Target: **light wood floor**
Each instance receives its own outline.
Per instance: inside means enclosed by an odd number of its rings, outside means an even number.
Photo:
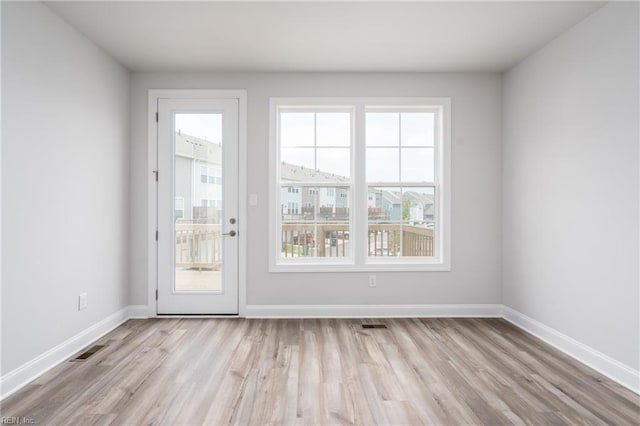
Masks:
[[[25,416],[40,424],[212,424],[306,424],[413,424],[539,424],[610,424],[627,425],[640,423],[640,397],[500,319],[272,320],[210,319],[130,320],[97,342],[108,345],[85,362],[65,362],[3,402],[2,416]],[[361,329],[362,322],[388,324],[388,329]]]

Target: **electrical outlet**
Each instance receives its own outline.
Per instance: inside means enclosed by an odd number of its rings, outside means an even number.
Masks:
[[[88,303],[87,297],[87,293],[83,293],[78,296],[78,310],[83,310],[87,309]]]
[[[369,275],[369,287],[374,288],[377,286],[377,282],[376,275]]]

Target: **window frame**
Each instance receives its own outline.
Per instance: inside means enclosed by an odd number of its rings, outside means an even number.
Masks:
[[[365,272],[388,271],[451,271],[451,99],[444,97],[357,97],[353,98],[317,97],[301,97],[291,98],[271,97],[269,105],[269,272]],[[280,179],[279,112],[305,109],[309,111],[332,110],[352,110],[351,143],[351,174],[349,182],[336,183],[332,186],[349,187],[351,257],[306,258],[302,260],[283,260],[280,255],[281,215],[280,208]],[[366,132],[365,119],[367,110],[416,111],[431,109],[435,111],[439,134],[434,135],[434,180],[436,208],[434,215],[435,228],[434,241],[434,257],[370,257],[366,251],[368,195],[369,184],[366,179]],[[385,186],[375,183],[371,186]],[[318,187],[329,186],[321,183]]]

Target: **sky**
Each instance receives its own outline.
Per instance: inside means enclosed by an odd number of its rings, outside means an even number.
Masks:
[[[183,133],[213,142],[220,143],[222,138],[222,115],[219,113],[178,113],[175,117],[175,129]]]
[[[367,171],[367,181],[372,182],[398,181],[409,182],[420,182],[433,181],[433,157],[434,117],[432,113],[370,113],[366,113]],[[281,113],[281,161],[347,177],[350,173],[350,113],[319,113],[295,112],[293,113]]]

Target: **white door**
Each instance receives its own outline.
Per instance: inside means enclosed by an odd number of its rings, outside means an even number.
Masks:
[[[237,233],[238,203],[238,99],[158,99],[158,314],[238,314],[238,240]]]

